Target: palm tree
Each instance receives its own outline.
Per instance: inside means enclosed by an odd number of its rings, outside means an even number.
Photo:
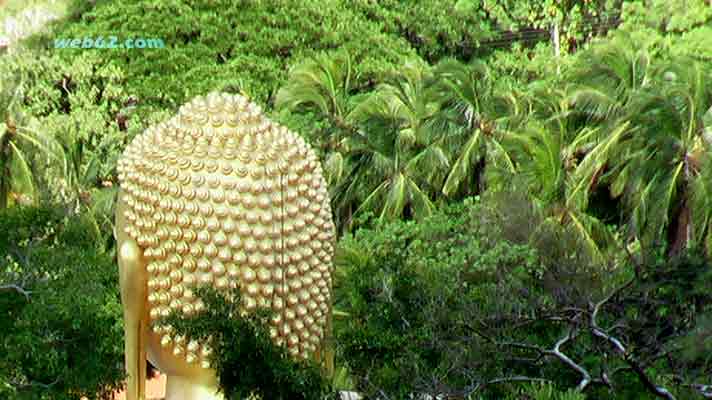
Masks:
[[[688,247],[710,239],[708,204],[710,195],[702,168],[709,157],[711,140],[709,128],[712,124],[712,88],[709,71],[701,64],[693,60],[678,60],[673,63],[652,65],[644,51],[635,51],[628,46],[614,42],[598,51],[600,58],[590,57],[576,78],[579,84],[571,93],[570,99],[575,110],[600,126],[607,136],[600,141],[599,148],[607,148],[592,158],[586,175],[597,177],[600,184],[608,185],[613,197],[622,196],[628,210],[632,235],[646,248],[663,243],[671,257]],[[618,128],[629,123],[629,128],[624,131]]]
[[[88,140],[79,133],[80,128],[72,123],[73,121],[68,117],[64,129],[57,134],[55,144],[52,149],[59,163],[59,174],[64,200],[74,202],[77,212],[82,204],[90,205],[90,189],[96,188],[99,173],[100,161],[100,155],[90,150]]]
[[[439,191],[449,165],[447,155],[431,131],[428,122],[436,110],[434,103],[427,98],[428,68],[421,63],[409,62],[404,65],[399,74],[382,85],[353,109],[349,116],[348,122],[358,127],[358,132],[344,140],[343,147],[345,151],[344,162],[348,165],[347,171],[334,189],[334,199],[339,208],[348,209],[358,204],[355,214],[373,210],[378,216],[379,221],[391,220],[400,217],[420,218],[431,214],[433,207],[433,195]]]
[[[348,116],[352,109],[351,94],[355,90],[358,77],[348,52],[343,51],[333,55],[322,53],[301,63],[296,65],[290,70],[287,84],[278,90],[275,100],[275,106],[277,110],[296,110],[302,107],[308,109],[316,111],[320,116],[328,119],[336,126],[337,130],[332,137],[322,139],[322,145],[328,150],[332,150],[338,147],[338,144],[343,137],[343,132],[351,132],[354,128],[347,122]]]
[[[519,103],[509,90],[503,90],[499,94],[489,70],[485,63],[477,61],[467,65],[456,60],[446,60],[436,66],[432,89],[439,104],[439,112],[437,118],[440,124],[439,135],[447,152],[456,155],[441,192],[448,197],[456,193],[477,194],[484,190],[485,171],[488,164],[513,172],[514,166],[501,140],[507,133],[510,123],[516,118],[520,116]]]
[[[578,65],[566,79],[573,84],[568,89],[568,100],[574,110],[586,117],[587,122],[596,124],[607,123],[618,123],[630,114],[630,109],[641,103],[641,93],[652,84],[653,69],[651,65],[651,57],[647,49],[636,49],[631,46],[625,37],[619,37],[608,42],[604,45],[598,45],[580,53]]]
[[[585,159],[579,162],[574,155],[581,145],[591,142],[595,137],[595,129],[585,128],[573,133],[568,130],[561,115],[556,115],[545,121],[531,119],[525,128],[517,130],[508,146],[512,159],[517,166],[516,179],[524,184],[523,188],[528,192],[538,209],[548,216],[544,222],[558,224],[571,231],[586,245],[593,260],[601,262],[605,259],[605,250],[612,240],[611,234],[602,222],[587,212],[590,194],[592,190],[591,180],[586,172],[589,168],[589,160]],[[603,148],[596,148],[590,153],[596,156]]]
[[[623,179],[628,186],[636,189],[627,193],[634,212],[633,220],[640,236],[658,237],[666,233],[668,254],[672,256],[693,244],[700,243],[709,232],[710,220],[705,211],[693,210],[706,205],[709,195],[701,168],[709,160],[712,143],[705,134],[712,126],[712,86],[709,82],[712,75],[697,61],[682,61],[662,66],[657,70],[656,83],[647,106],[631,116],[633,123],[640,127],[640,134],[625,142],[628,155],[624,166],[630,171]]]
[[[15,80],[8,78],[0,87],[0,209],[16,203],[25,204],[35,202],[37,198],[37,189],[31,163],[32,156],[28,145],[32,145],[48,156],[47,139],[38,133],[28,117],[19,110],[19,102],[22,97],[23,82],[12,84]],[[10,84],[6,86],[6,82]]]
[[[12,119],[8,119],[0,125],[0,209],[5,208],[10,204],[12,200],[19,199],[18,193],[32,196],[34,191],[34,185],[32,179],[32,173],[29,165],[23,153],[18,146],[17,140],[18,136],[17,131],[17,127]]]

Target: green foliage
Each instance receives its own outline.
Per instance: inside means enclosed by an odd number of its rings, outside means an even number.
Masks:
[[[480,8],[472,11],[459,9],[456,1],[415,0],[406,2],[397,0],[377,1],[361,0],[353,3],[354,8],[370,20],[379,22],[383,27],[384,32],[401,36],[407,40],[418,52],[422,57],[431,62],[447,56],[462,58],[468,58],[472,56],[478,44],[493,35],[493,28],[492,21],[487,19],[485,11]]]
[[[573,111],[585,117],[585,121],[590,127],[603,133],[579,165],[588,170],[591,182],[607,186],[613,198],[621,196],[627,208],[632,233],[646,249],[655,247],[655,242],[668,244],[670,252],[676,252],[694,242],[705,242],[709,224],[706,214],[695,212],[693,221],[689,217],[692,208],[699,210],[705,201],[707,190],[701,167],[708,162],[710,142],[705,135],[712,120],[708,117],[712,104],[712,88],[709,84],[711,73],[706,64],[689,58],[685,58],[670,62],[652,56],[648,47],[639,48],[630,44],[631,36],[621,35],[610,41],[593,47],[580,55],[579,63],[571,77],[573,82],[568,101]]]
[[[557,390],[552,384],[531,384],[524,387],[521,394],[512,395],[507,398],[507,400],[519,400],[524,398],[534,400],[585,400],[586,398],[584,394],[578,393],[574,390],[570,389],[564,392]]]
[[[478,61],[466,64],[451,60],[446,60],[436,65],[434,82],[432,85],[434,96],[439,108],[434,117],[448,128],[446,133],[440,135],[448,154],[452,154],[452,166],[442,187],[442,193],[450,198],[454,193],[479,194],[485,189],[485,171],[499,168],[508,172],[514,172],[514,166],[507,151],[503,147],[501,141],[503,135],[509,128],[509,124],[512,101],[507,95],[504,84],[500,85],[495,80],[487,64]]]
[[[17,75],[11,71],[4,71],[6,77],[0,85],[0,208],[5,208],[9,204],[22,203],[21,199],[28,203],[36,200],[36,178],[32,172],[30,159],[32,145],[47,152],[42,143],[45,139],[28,127],[26,117],[19,107],[22,101],[22,85]]]
[[[502,303],[501,292],[523,290],[528,277],[537,270],[535,254],[527,246],[511,244],[498,238],[486,223],[480,223],[479,205],[467,204],[449,207],[420,222],[396,222],[380,225],[378,229],[362,229],[340,241],[336,260],[339,277],[335,290],[336,308],[347,313],[347,317],[335,324],[336,339],[340,355],[356,378],[359,389],[370,395],[380,390],[402,399],[410,393],[421,392],[435,396],[440,393],[456,393],[467,385],[470,371],[462,371],[469,365],[478,365],[477,376],[495,374],[501,365],[483,362],[490,354],[477,340],[471,342],[468,326],[473,320],[473,314],[485,313],[502,308],[527,313],[518,300],[510,296]],[[438,382],[432,382],[431,375],[440,377]]]
[[[356,93],[359,89],[357,85],[360,79],[361,70],[355,66],[351,54],[343,52],[332,55],[322,53],[293,66],[289,71],[288,82],[276,93],[275,106],[283,115],[288,112],[286,120],[290,121],[296,118],[306,119],[309,125],[295,131],[306,133],[315,147],[322,153],[341,148],[341,141],[353,131],[353,126],[349,124],[349,116],[355,105]],[[327,179],[331,180],[337,173],[327,167]],[[313,131],[320,126],[318,132]]]
[[[702,258],[671,257],[695,246],[712,249],[712,164],[711,9],[705,0],[672,2],[661,0],[564,2],[479,0],[345,1],[226,0],[99,2],[73,1],[69,17],[53,26],[52,32],[29,39],[27,53],[0,56],[0,206],[59,199],[69,211],[14,207],[0,214],[0,312],[9,323],[0,340],[0,397],[17,399],[105,397],[121,380],[120,315],[111,237],[116,159],[130,139],[151,123],[165,118],[189,98],[215,89],[246,94],[270,109],[274,101],[276,118],[309,139],[324,161],[337,221],[342,228],[374,212],[380,223],[347,236],[340,244],[337,307],[347,314],[336,325],[343,365],[340,381],[351,371],[359,389],[370,395],[381,389],[400,398],[415,392],[496,398],[579,399],[581,394],[561,390],[578,385],[579,374],[531,348],[550,349],[567,327],[581,332],[563,350],[595,377],[608,372],[612,387],[597,386],[586,393],[597,398],[646,398],[639,374],[630,374],[630,362],[640,361],[644,375],[657,384],[704,381],[709,375],[709,268]],[[315,366],[295,363],[273,345],[263,327],[265,311],[242,318],[235,304],[207,291],[203,296],[215,308],[184,325],[187,333],[214,336],[221,388],[234,398],[254,393],[266,398],[318,398],[327,390]],[[52,49],[54,38],[106,37],[108,31],[120,40],[139,36],[163,39],[164,49]],[[636,281],[600,311],[598,322],[628,346],[626,360],[588,327],[592,305],[631,277]],[[554,24],[561,30],[561,57],[553,57],[548,33]],[[528,351],[496,345],[498,339],[528,344]],[[552,384],[523,386],[515,373]],[[487,206],[459,200],[480,193]],[[599,36],[615,25],[621,9],[621,26],[605,39]],[[691,387],[675,389],[680,398],[692,397]],[[447,200],[457,204],[438,209]]]
[[[508,207],[501,197],[482,204],[449,206],[421,222],[395,222],[347,235],[340,243],[337,259],[336,308],[348,314],[335,325],[339,354],[352,372],[360,390],[367,394],[382,392],[399,399],[416,392],[431,395],[479,395],[482,399],[513,398],[576,399],[582,397],[580,376],[550,349],[556,349],[596,379],[607,373],[612,386],[599,383],[585,387],[585,393],[593,398],[654,399],[642,379],[672,388],[677,396],[691,396],[691,389],[675,383],[705,381],[711,366],[702,348],[710,333],[708,316],[712,302],[706,287],[710,270],[703,258],[688,255],[671,261],[661,257],[655,264],[606,268],[593,264],[581,251],[584,245],[556,224],[542,224],[520,199],[511,198]],[[595,332],[611,335],[626,349],[623,354]],[[520,383],[534,380],[552,383],[539,387],[522,387]],[[687,348],[684,358],[678,351]],[[554,343],[567,343],[559,349]]]
[[[393,220],[403,216],[421,219],[431,214],[434,208],[433,195],[438,192],[449,166],[448,156],[428,125],[428,121],[436,110],[435,104],[430,99],[427,85],[432,72],[428,67],[417,61],[411,61],[404,64],[400,73],[393,76],[363,99],[350,114],[350,122],[358,128],[358,133],[350,135],[344,143],[345,155],[351,168],[345,173],[335,189],[337,200],[341,207],[358,204],[355,214],[369,211],[378,213],[380,221]]]
[[[637,335],[635,335],[635,346],[642,349],[652,349],[662,337],[666,340],[665,348],[670,349],[677,348],[684,351],[684,356],[675,361],[686,374],[690,374],[696,378],[703,376],[710,367],[709,353],[705,351],[709,344],[709,336],[712,332],[709,319],[712,315],[712,293],[708,291],[709,282],[712,277],[712,272],[709,267],[709,263],[699,251],[693,250],[682,254],[670,260],[659,258],[645,269],[633,292],[640,298],[654,299],[657,305],[642,301],[631,302],[626,311],[626,322]]]
[[[265,104],[285,80],[287,67],[318,53],[332,55],[340,47],[359,59],[359,81],[368,83],[384,73],[402,57],[413,55],[405,41],[379,32],[378,26],[352,13],[340,3],[302,2],[297,4],[281,1],[257,2],[209,2],[199,3],[175,2],[157,5],[150,2],[116,5],[105,1],[94,4],[76,1],[71,8],[70,17],[54,25],[51,32],[32,38],[33,48],[20,55],[0,59],[0,73],[17,81],[17,89],[12,93],[6,89],[3,80],[4,102],[16,97],[31,131],[19,133],[42,137],[46,150],[22,152],[29,144],[6,146],[14,157],[5,157],[12,168],[12,175],[0,181],[0,188],[14,196],[27,195],[32,201],[39,197],[74,203],[77,209],[94,209],[96,197],[104,198],[102,187],[115,183],[115,162],[129,140],[151,123],[172,114],[176,107],[193,96],[216,89],[247,94]],[[59,38],[104,36],[110,31],[121,40],[137,36],[161,38],[167,48],[138,50],[82,49],[53,49],[53,40]],[[318,135],[314,132],[322,117],[282,115],[277,116],[309,138]],[[181,20],[171,24],[154,23],[174,18],[177,14]],[[334,130],[333,126],[326,124],[322,130]]]
[[[636,279],[614,304],[607,308],[605,321],[627,327],[620,334],[628,343],[628,359],[641,361],[652,380],[668,386],[678,398],[694,398],[706,390],[694,391],[695,385],[688,385],[683,382],[706,382],[712,369],[708,353],[704,349],[712,332],[709,318],[712,311],[712,298],[708,289],[710,277],[709,263],[696,248],[672,258],[660,256],[649,264],[636,266]],[[638,385],[629,385],[632,379],[639,379],[639,375],[626,369],[611,382],[619,388],[616,398],[639,399],[645,388]],[[669,355],[661,358],[662,353]]]
[[[115,180],[117,160],[123,147],[131,137],[143,128],[143,124],[129,120],[130,110],[124,107],[131,101],[123,87],[125,80],[121,71],[109,65],[101,65],[96,53],[85,53],[70,61],[64,61],[55,56],[35,52],[31,58],[24,54],[0,59],[0,70],[17,81],[16,100],[22,107],[24,125],[17,130],[27,136],[37,138],[35,147],[42,149],[26,157],[29,165],[45,199],[50,198],[67,202],[79,202],[93,190],[102,188],[102,182]]]
[[[4,233],[0,238],[0,311],[3,322],[3,334],[0,340],[0,391],[6,399],[76,399],[82,396],[92,399],[110,399],[113,391],[120,388],[123,377],[123,355],[121,311],[118,289],[118,275],[112,254],[104,252],[95,246],[96,236],[84,216],[66,217],[62,209],[14,207],[0,214],[0,230]]]
[[[705,61],[712,59],[712,38],[709,25],[712,20],[712,10],[706,0],[689,0],[682,2],[671,3],[661,0],[638,0],[624,3],[622,9],[622,22],[620,30],[632,36],[632,42],[651,47],[651,53],[666,60],[675,60],[681,57],[690,57]]]
[[[522,0],[514,2],[503,0],[488,1],[474,0],[459,0],[458,5],[466,11],[478,7],[491,19],[496,22],[496,26],[505,30],[516,30],[524,28],[536,28],[548,30],[553,24],[558,24],[564,40],[569,39],[583,39],[584,35],[591,33],[593,22],[601,22],[602,17],[608,17],[617,12],[621,2],[609,0],[596,0],[580,2],[565,2],[553,0],[538,1],[534,0]]]
[[[199,287],[196,292],[206,306],[204,311],[187,319],[180,313],[176,312],[163,321],[174,326],[177,332],[200,342],[209,342],[214,350],[210,361],[218,374],[219,386],[228,399],[240,400],[252,395],[262,399],[290,400],[295,399],[312,400],[325,398],[329,391],[329,385],[322,375],[319,367],[310,360],[296,360],[289,356],[284,347],[275,345],[270,337],[268,326],[272,313],[269,309],[263,309],[244,315],[241,309],[241,300],[239,288],[224,294],[207,287]]]
[[[509,48],[496,50],[487,58],[487,62],[491,69],[494,76],[497,76],[499,81],[510,82],[512,86],[521,88],[532,82],[545,83],[552,88],[560,87],[566,82],[560,77],[568,69],[573,57],[564,56],[553,59],[553,48],[549,42],[541,42],[529,47],[522,43],[515,43]]]
[[[385,32],[401,35],[414,47],[423,58],[432,63],[447,57],[453,57],[466,62],[474,56],[488,55],[494,48],[505,47],[516,41],[530,46],[540,41],[549,41],[549,28],[555,23],[559,23],[564,51],[569,47],[569,43],[586,40],[590,36],[606,30],[612,26],[612,19],[618,11],[621,2],[606,0],[572,2],[528,0],[510,1],[455,0],[371,1],[356,1],[354,7],[370,19],[382,23]]]
[[[707,1],[703,0],[689,0],[672,4],[661,0],[645,0],[641,1],[631,1],[624,4],[623,8],[626,17],[624,27],[630,26],[647,27],[666,33],[681,33],[702,25],[712,19],[712,12]]]
[[[287,67],[321,51],[333,54],[337,48],[345,49],[359,59],[365,77],[376,77],[404,56],[412,53],[405,42],[396,37],[382,33],[377,25],[358,16],[341,1],[309,1],[291,2],[280,0],[258,1],[206,1],[190,2],[177,0],[168,2],[141,1],[126,3],[99,1],[93,9],[85,11],[77,22],[60,27],[53,33],[54,37],[106,37],[108,31],[121,41],[134,37],[157,38],[163,40],[165,47],[161,49],[134,49],[88,50],[99,53],[104,62],[120,68],[127,73],[126,89],[139,98],[139,106],[155,106],[174,109],[192,97],[217,89],[245,93],[264,105],[285,81]],[[62,51],[62,57],[72,58],[86,49],[68,50]],[[155,22],[170,20],[170,24]]]
[[[358,78],[358,74],[354,69],[350,53],[341,53],[330,56],[323,53],[313,58],[294,66],[290,71],[288,84],[281,88],[277,94],[275,101],[276,107],[294,109],[302,105],[312,107],[322,115],[344,123],[349,108],[346,103],[351,93],[355,88],[355,84]]]
[[[448,162],[447,156],[433,139],[426,125],[435,110],[435,104],[428,98],[427,87],[430,71],[424,64],[416,59],[405,64],[400,73],[392,73],[375,91],[354,96],[354,79],[360,72],[351,66],[352,58],[348,53],[341,53],[337,59],[327,60],[323,55],[295,67],[290,74],[290,83],[278,92],[277,105],[298,115],[305,111],[315,113],[331,123],[314,142],[324,151],[326,177],[331,186],[335,204],[337,225],[343,227],[349,224],[354,214],[371,211],[378,212],[381,220],[394,219],[406,214],[418,218],[431,214],[433,207],[430,196],[438,190],[438,179],[442,180],[446,171]]]

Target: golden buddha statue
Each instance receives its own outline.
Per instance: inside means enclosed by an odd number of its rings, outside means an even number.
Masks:
[[[196,286],[209,285],[220,290],[240,288],[244,311],[249,312],[259,306],[270,307],[275,313],[269,328],[272,339],[295,357],[311,357],[333,370],[333,363],[325,341],[331,328],[331,266],[335,236],[326,184],[317,157],[302,138],[266,118],[258,106],[239,95],[211,93],[182,106],[175,117],[149,128],[130,143],[118,164],[120,189],[116,218],[121,293],[125,326],[125,358],[128,377],[127,400],[144,400],[146,358],[166,375],[166,400],[215,400],[223,398],[217,391],[217,377],[210,365],[211,345],[174,334],[172,327],[158,322],[175,310],[189,316],[205,308],[194,292]]]

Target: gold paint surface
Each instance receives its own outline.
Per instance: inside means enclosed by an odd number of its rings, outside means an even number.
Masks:
[[[147,321],[146,338],[148,358],[169,376],[178,374],[183,381],[210,382],[214,380],[208,359],[211,352],[208,344],[176,336],[171,326],[159,326],[157,319],[175,310],[189,316],[204,307],[190,289],[199,284],[207,284],[223,290],[238,286],[243,294],[243,308],[248,311],[260,304],[269,304],[280,315],[271,322],[274,342],[288,347],[289,353],[302,358],[312,357],[323,352],[331,304],[333,242],[335,237],[326,183],[316,155],[302,138],[266,118],[258,107],[240,95],[211,93],[183,105],[172,119],[149,128],[130,143],[118,163],[120,190],[117,223],[118,241],[135,241],[142,252],[140,263],[146,275],[146,296],[140,319]]]

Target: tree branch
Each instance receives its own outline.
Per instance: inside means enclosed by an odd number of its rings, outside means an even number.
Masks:
[[[565,344],[574,337],[572,330],[567,335],[559,339],[552,350],[546,350],[545,353],[554,355],[556,357],[569,367],[577,371],[582,377],[581,381],[577,387],[577,391],[582,392],[587,388],[592,381],[590,373],[580,365],[575,362],[560,350],[561,346]]]
[[[22,294],[29,302],[31,291],[26,290],[20,286],[15,284],[7,284],[5,285],[0,285],[0,292],[3,291],[14,291],[20,294]]]
[[[626,347],[622,341],[611,335],[600,327],[597,322],[597,317],[600,310],[609,300],[633,283],[634,279],[631,279],[628,283],[620,287],[612,292],[594,306],[591,314],[590,323],[591,329],[593,334],[611,344],[624,360],[636,374],[646,388],[654,394],[659,397],[671,400],[675,400],[675,397],[664,387],[655,385],[638,361],[636,361],[631,353],[627,351]]]
[[[28,383],[21,383],[13,381],[9,382],[12,386],[19,390],[27,389],[33,387],[39,387],[45,389],[49,389],[53,386],[59,383],[60,379],[58,378],[52,382],[47,384],[41,382],[37,382],[31,381]]]
[[[712,399],[712,385],[698,384],[693,384],[681,384],[681,386],[689,387],[695,390],[701,394],[704,398],[707,398]]]
[[[577,387],[577,391],[584,391],[590,384],[595,383],[602,384],[608,386],[605,380],[593,379],[588,371],[561,351],[561,347],[575,337],[574,330],[569,331],[565,336],[558,340],[551,350],[534,345],[524,343],[512,342],[505,342],[497,341],[472,327],[468,326],[471,330],[485,339],[498,346],[507,347],[512,347],[536,352],[543,356],[552,356],[557,358],[562,362],[579,373],[583,377]]]

